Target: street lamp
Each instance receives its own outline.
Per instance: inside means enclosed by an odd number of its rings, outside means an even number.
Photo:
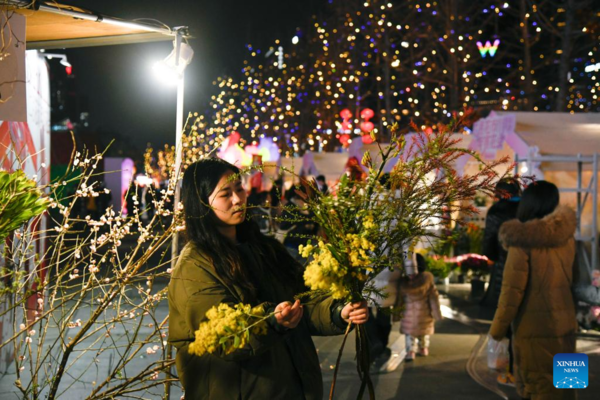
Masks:
[[[67,57],[65,54],[48,53],[42,52],[42,55],[48,59],[51,60],[55,58],[60,60],[60,64],[64,66],[66,71],[67,75],[70,75],[72,71],[72,65],[68,62]]]
[[[164,82],[168,84],[177,84],[176,127],[176,151],[174,181],[175,179],[174,207],[174,215],[177,209],[180,199],[179,175],[181,167],[182,159],[183,112],[184,92],[184,71],[191,61],[194,53],[191,47],[187,43],[183,43],[183,36],[187,34],[187,27],[177,27],[173,29],[175,33],[175,39],[173,43],[174,49],[165,59],[155,64],[153,69],[159,78]],[[171,252],[171,270],[175,267],[177,255],[179,250],[178,237],[178,232],[176,229],[173,233]],[[166,398],[170,399],[170,383],[165,389]],[[170,357],[172,353],[172,347],[169,343],[167,347],[168,356]]]
[[[182,41],[184,35],[187,31],[187,27],[176,27],[174,30],[176,35],[173,43],[174,48],[170,54],[163,60],[156,63],[153,68],[157,76],[164,82],[168,84],[177,84],[177,90],[176,128],[176,179],[178,176],[182,159],[181,152],[183,124],[184,81],[184,71],[191,61],[194,54],[192,47]]]
[[[191,61],[194,53],[192,49],[188,44],[183,42],[183,37],[187,32],[187,27],[178,27],[174,28],[175,33],[174,48],[170,54],[163,60],[155,64],[153,69],[159,78],[164,82],[168,84],[177,84],[176,131],[176,147],[175,168],[174,181],[175,179],[174,212],[178,206],[180,199],[180,189],[178,183],[182,160],[183,109],[184,95],[184,71]],[[177,254],[178,254],[178,234],[176,230],[173,235],[172,246],[172,254],[171,267],[174,268]]]

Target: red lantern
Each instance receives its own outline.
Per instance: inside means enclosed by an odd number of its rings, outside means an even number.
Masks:
[[[374,124],[372,122],[368,121],[364,122],[361,122],[360,127],[362,131],[367,133],[371,132],[374,128]]]
[[[360,114],[361,118],[367,121],[372,118],[373,118],[374,114],[374,112],[373,110],[369,108],[366,108],[362,110]]]
[[[239,143],[241,136],[237,131],[233,131],[229,137],[229,140],[228,145],[231,146],[235,144]]]
[[[345,120],[351,118],[352,116],[352,114],[350,110],[348,109],[343,109],[340,113],[340,117]]]
[[[368,134],[366,134],[361,137],[362,142],[367,145],[372,143],[373,141],[372,137]]]
[[[345,146],[347,145],[350,139],[350,135],[346,134],[341,134],[339,138],[340,143]]]
[[[352,114],[349,109],[344,109],[340,112],[340,116],[344,119],[341,125],[341,130],[345,132],[350,130],[350,119],[352,118]]]

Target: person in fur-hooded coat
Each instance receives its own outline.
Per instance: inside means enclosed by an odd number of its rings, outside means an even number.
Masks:
[[[515,358],[515,383],[518,394],[523,398],[540,399],[575,399],[575,391],[555,389],[553,381],[553,358],[556,353],[575,353],[577,327],[574,302],[571,292],[575,251],[574,235],[576,227],[576,214],[569,208],[558,206],[558,190],[551,183],[540,181],[532,185],[524,192],[516,219],[502,225],[499,235],[501,242],[508,252],[499,304],[489,334],[498,341],[505,337],[508,328],[511,323],[514,337],[513,346]],[[531,189],[534,202],[527,193],[532,186],[543,186]],[[548,207],[549,212],[531,209]],[[549,197],[556,198],[548,204]]]

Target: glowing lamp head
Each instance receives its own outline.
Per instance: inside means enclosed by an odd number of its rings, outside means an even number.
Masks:
[[[176,85],[183,76],[183,72],[192,60],[194,53],[191,47],[186,43],[181,43],[180,45],[178,58],[176,49],[173,49],[171,53],[163,60],[156,63],[153,67],[154,72],[158,79],[166,84],[171,85]]]
[[[178,83],[182,76],[174,69],[170,67],[163,61],[158,61],[160,62],[155,63],[153,67],[153,71],[157,79],[166,85],[170,86],[174,86]]]

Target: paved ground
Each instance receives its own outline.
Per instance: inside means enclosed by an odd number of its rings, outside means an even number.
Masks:
[[[485,349],[486,333],[489,327],[489,320],[485,320],[476,302],[469,300],[468,285],[455,284],[441,287],[444,318],[436,326],[436,334],[432,336],[429,358],[419,357],[411,363],[403,362],[404,352],[404,338],[398,333],[398,325],[394,326],[390,341],[393,354],[390,362],[382,367],[382,371],[373,375],[377,400],[406,399],[517,399],[514,389],[496,385],[496,373],[487,369]],[[589,354],[590,364],[590,388],[579,391],[579,399],[598,399],[600,395],[600,336],[583,334],[578,342],[578,350]],[[350,337],[342,359],[336,390],[335,399],[355,399],[359,385],[354,358],[354,337]],[[342,337],[318,338],[314,339],[318,350],[324,377],[325,396],[327,400],[333,373],[333,369]],[[14,387],[15,375],[13,370],[0,377],[0,399],[20,399],[19,394]],[[75,384],[63,395],[63,399],[84,399],[90,391],[90,385]],[[130,373],[146,368],[153,355],[143,355],[138,357],[129,365]],[[111,360],[108,355],[98,360],[97,370],[106,369]],[[141,398],[161,399],[161,390],[157,389],[154,395],[145,395]],[[173,399],[180,399],[181,388],[173,387]],[[167,314],[166,304],[159,314]],[[82,358],[83,364],[89,364],[89,360]]]
[[[469,298],[469,285],[454,284],[446,286],[440,286],[442,309],[445,319],[436,324],[436,332],[432,337],[429,357],[419,357],[411,363],[402,362],[404,343],[403,337],[398,333],[399,326],[395,325],[391,338],[393,353],[398,361],[392,361],[396,369],[373,375],[377,400],[408,399],[519,399],[513,388],[496,384],[496,380],[498,373],[487,368],[486,340],[490,323],[488,314],[482,311],[476,302]],[[578,351],[589,354],[590,388],[578,391],[579,399],[600,399],[600,335],[582,334],[578,341]],[[336,392],[336,399],[355,399],[360,384],[355,368],[352,349],[348,349],[343,356]],[[315,342],[319,349],[326,390],[324,399],[328,399],[328,392],[333,373],[332,369],[340,342],[339,338],[316,338]]]
[[[431,337],[430,357],[418,357],[413,362],[407,363],[401,360],[404,354],[404,337],[399,334],[399,326],[395,323],[391,338],[393,354],[398,355],[397,368],[392,371],[386,371],[373,375],[377,400],[404,399],[433,399],[442,398],[465,399],[491,399],[499,397],[476,382],[468,373],[466,367],[472,351],[480,339],[479,331],[475,328],[457,320],[456,310],[450,309],[450,300],[443,295],[442,302],[446,319],[437,323],[436,334]],[[342,364],[336,397],[340,399],[354,399],[359,386],[351,350],[345,353]],[[319,339],[315,340],[320,350],[320,357],[326,361],[323,369],[325,386],[329,387],[333,373],[327,368],[329,363],[334,363],[337,339]]]

